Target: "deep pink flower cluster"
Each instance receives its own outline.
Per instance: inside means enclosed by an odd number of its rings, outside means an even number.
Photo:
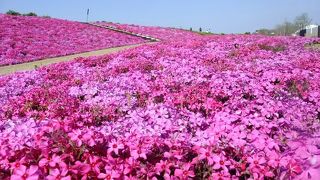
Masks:
[[[116,28],[128,31],[129,32],[145,35],[160,39],[160,40],[165,41],[174,41],[178,38],[180,39],[189,38],[187,39],[193,38],[197,38],[198,35],[192,32],[186,30],[174,28],[168,28],[152,26],[131,25],[127,24],[123,24],[108,22],[95,22],[96,24],[103,25],[107,25]]]
[[[227,35],[225,36],[210,36],[165,42],[140,47],[116,54],[89,58],[80,58],[70,62],[57,64],[30,72],[20,73],[0,78],[0,169],[0,179],[15,178],[46,179],[167,179],[320,179],[320,83],[320,52],[303,47],[313,39],[283,37],[239,36]]]
[[[0,66],[21,63],[45,58],[96,50],[105,48],[121,46],[140,43],[144,42],[144,40],[140,38],[115,32],[109,30],[71,21],[49,18],[34,17],[16,16],[12,16],[0,14]]]

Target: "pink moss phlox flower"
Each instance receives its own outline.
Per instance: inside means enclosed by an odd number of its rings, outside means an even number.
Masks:
[[[288,172],[288,174],[292,177],[294,177],[303,172],[303,170],[301,166],[296,160],[292,159],[288,162],[287,166]]]
[[[98,176],[99,179],[104,179],[108,180],[115,179],[119,178],[121,174],[120,174],[116,171],[112,169],[108,168],[105,168],[105,173],[100,173]]]
[[[91,169],[91,168],[90,164],[79,162],[81,161],[77,161],[76,160],[75,165],[72,166],[70,170],[71,171],[77,174],[84,175],[86,175]]]
[[[29,169],[27,169],[27,167],[23,165],[22,164],[19,168],[15,169],[12,176],[11,175],[11,180],[17,180],[21,179],[32,180],[37,180],[39,178],[39,174],[37,174],[38,168],[38,166],[31,165]]]
[[[174,174],[177,177],[183,178],[183,179],[187,178],[191,178],[195,176],[194,172],[192,171],[194,170],[190,170],[191,165],[190,164],[186,164],[182,166],[182,168],[175,169]]]
[[[227,159],[224,155],[220,154],[222,155],[213,155],[213,159],[214,163],[213,168],[214,169],[216,170],[221,169],[226,172],[228,172],[228,166],[231,164],[229,160],[227,160]]]
[[[142,148],[138,148],[137,150],[132,150],[131,152],[131,156],[136,159],[140,158],[147,159],[146,152],[147,151]]]
[[[89,164],[90,164],[92,171],[93,171],[99,174],[100,172],[100,167],[103,163],[101,162],[100,158],[99,158],[96,156],[89,156],[88,163]]]
[[[83,144],[82,139],[83,135],[82,137],[82,131],[79,129],[75,129],[77,130],[74,130],[70,133],[68,134],[71,140],[75,142],[78,147],[79,147]]]
[[[171,172],[170,168],[172,165],[173,164],[166,161],[161,160],[160,162],[155,165],[156,172],[159,174],[163,172],[165,172],[165,174],[170,174],[170,170]]]
[[[124,148],[124,145],[122,143],[115,140],[113,140],[109,143],[109,147],[108,151],[109,153],[113,152],[117,154],[119,153],[119,150]]]
[[[214,160],[215,157],[216,159],[215,154],[213,154],[211,149],[200,148],[198,151],[199,153],[199,159],[202,160],[204,159],[207,160],[207,161],[209,165],[213,165],[215,161]]]
[[[53,157],[43,158],[39,161],[39,167],[43,167],[49,165],[51,167],[56,167],[56,165],[59,165],[61,167],[65,167],[67,166],[61,157],[62,156],[59,156],[55,154],[53,155],[51,156]]]
[[[70,175],[66,175],[68,174],[68,170],[65,169],[61,171],[59,169],[55,168],[56,169],[51,169],[49,174],[46,178],[46,179],[51,180],[57,180],[55,179],[64,180],[71,180],[71,179]]]

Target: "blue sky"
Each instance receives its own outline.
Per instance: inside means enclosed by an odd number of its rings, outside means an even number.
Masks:
[[[86,21],[86,9],[90,8],[90,15],[89,20],[93,21],[98,20],[103,20],[122,23],[148,25],[154,25],[187,28],[192,27],[196,30],[201,26],[204,30],[209,29],[214,32],[235,33],[239,33],[248,31],[252,32],[263,27],[270,28],[286,20],[291,21],[296,16],[306,11],[312,19],[314,23],[320,23],[320,0],[220,0],[157,0],[159,1],[151,0],[0,0],[0,12],[4,13],[10,9],[25,13],[30,11],[35,12],[39,15],[47,15],[58,18],[81,21]]]

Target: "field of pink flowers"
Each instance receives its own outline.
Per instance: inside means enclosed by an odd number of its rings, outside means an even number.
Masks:
[[[152,45],[147,45],[116,54],[87,58],[79,58],[73,61],[53,65],[33,71],[0,77],[0,179],[81,179],[242,179],[320,179],[320,52],[312,49],[305,49],[304,45],[316,39],[282,37],[245,36],[235,35],[190,37],[186,34],[184,39],[162,42]]]
[[[188,37],[189,39],[198,37],[198,35],[192,32],[186,30],[171,28],[167,28],[151,26],[145,26],[135,25],[123,24],[108,22],[94,22],[97,24],[102,25],[106,25],[120,29],[128,31],[134,33],[138,33],[138,34],[150,36],[165,41],[175,41],[177,38],[182,39]]]
[[[140,43],[144,42],[144,40],[140,38],[115,32],[109,30],[71,21],[49,18],[34,17],[16,16],[12,16],[0,14],[0,66],[22,63],[45,58],[65,55],[107,48]]]

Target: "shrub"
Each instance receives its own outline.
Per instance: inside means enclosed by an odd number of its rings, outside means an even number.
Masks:
[[[279,45],[273,46],[264,44],[260,44],[259,46],[261,50],[262,49],[268,51],[273,51],[274,53],[279,52],[285,51],[286,49],[287,48],[283,45]]]
[[[17,16],[22,15],[18,12],[13,10],[10,10],[5,13],[8,15],[13,15]]]
[[[30,13],[23,14],[23,16],[37,16],[37,14],[33,12],[28,12]]]

